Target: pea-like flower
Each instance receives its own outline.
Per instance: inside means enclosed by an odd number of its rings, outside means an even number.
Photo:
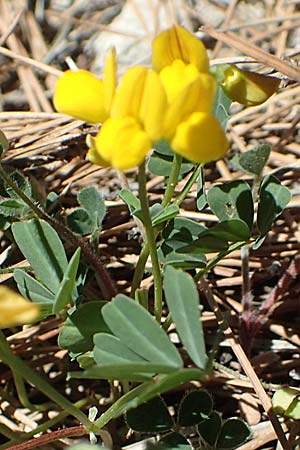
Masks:
[[[280,79],[262,74],[240,69],[233,65],[221,65],[216,68],[215,72],[220,85],[231,100],[236,101],[245,106],[254,106],[263,103],[272,95],[276,92],[280,84]]]
[[[124,170],[140,165],[155,143],[162,139],[167,140],[174,151],[193,162],[208,162],[222,157],[227,150],[228,144],[224,132],[216,118],[211,114],[215,95],[215,80],[208,72],[209,65],[206,51],[202,43],[185,29],[176,26],[157,35],[153,43],[153,70],[140,66],[131,67],[125,73],[117,86],[115,53],[111,51],[107,54],[103,80],[99,79],[87,71],[67,71],[58,81],[54,97],[54,103],[57,110],[87,121],[102,123],[101,129],[95,138],[88,138],[89,149],[88,158],[97,165],[111,165],[119,169]]]
[[[0,286],[0,328],[4,328],[31,323],[38,318],[39,314],[39,307],[35,304],[32,303],[17,293],[10,289],[5,286]]]

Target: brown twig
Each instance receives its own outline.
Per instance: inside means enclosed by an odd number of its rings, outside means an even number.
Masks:
[[[8,450],[30,450],[47,444],[67,437],[75,437],[82,436],[88,434],[86,428],[82,426],[76,426],[54,431],[43,435],[36,438],[30,439],[29,441],[11,446],[6,449]]]
[[[290,78],[292,80],[300,82],[300,69],[292,66],[286,61],[284,61],[277,57],[248,42],[246,42],[237,36],[233,33],[229,32],[226,33],[218,31],[210,27],[202,27],[201,31],[226,44],[229,46],[234,48],[264,64],[265,65],[273,68]]]

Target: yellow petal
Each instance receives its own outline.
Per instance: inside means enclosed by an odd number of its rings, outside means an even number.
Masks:
[[[111,113],[111,117],[116,118],[131,116],[138,119],[139,115],[141,102],[148,70],[144,67],[140,66],[136,66],[127,70],[123,76],[121,80],[115,95],[112,106]]]
[[[162,137],[163,129],[163,122],[167,106],[167,97],[162,83],[157,73],[148,69],[145,79],[143,92],[140,105],[139,118],[146,132],[152,141],[158,140]]]
[[[83,70],[74,71],[68,70],[58,79],[56,86],[53,100],[55,108],[60,112],[88,122],[96,123],[104,121],[107,117],[107,112],[105,108],[104,90],[103,81],[94,76],[93,74],[87,71]]]
[[[164,87],[167,94],[168,101],[172,102],[174,99],[184,88],[198,77],[199,73],[197,69],[194,65],[190,64],[186,65],[180,60],[176,60],[169,66],[167,66],[162,69],[159,75]]]
[[[246,106],[252,106],[260,104],[266,101],[269,97],[275,93],[279,86],[280,82],[278,78],[239,69],[233,65],[226,65],[217,68],[217,76],[221,81],[221,85],[227,95],[234,101],[236,101]]]
[[[151,147],[151,142],[148,136],[138,123],[131,117],[124,117],[122,118],[111,118],[106,121],[105,122],[95,139],[95,144],[97,152],[102,159],[109,161],[112,166],[120,170],[126,170],[132,168],[141,164]]]
[[[115,93],[117,81],[116,56],[116,52],[114,48],[108,50],[106,55],[104,73],[103,77],[104,91],[104,98],[105,108],[107,112],[110,111],[111,106],[113,98]]]
[[[167,104],[167,100],[165,91],[161,81],[157,73],[140,66],[136,66],[129,69],[122,78],[113,101],[111,112],[111,118],[133,117],[136,121],[140,123],[149,136],[151,140],[157,140],[161,138],[163,126],[163,119]]]
[[[167,139],[171,139],[178,124],[191,114],[195,112],[201,112],[210,113],[212,110],[214,101],[216,84],[214,78],[208,74],[199,73],[196,79],[185,87],[175,98],[169,107],[165,117],[164,128],[164,137]]]
[[[159,72],[166,66],[172,64],[174,60],[180,59],[186,64],[193,64],[201,72],[208,72],[209,68],[209,64],[206,50],[202,42],[199,40],[191,33],[185,29],[179,26],[173,26],[173,27],[159,34],[154,40],[152,46],[152,63],[154,70]]]
[[[216,160],[222,158],[228,149],[228,143],[224,132],[216,118],[209,114],[201,112],[197,112],[188,117],[188,119],[178,125],[175,135],[171,143],[173,150],[189,160],[199,163],[204,163]]]
[[[102,167],[108,167],[110,166],[110,162],[103,159],[98,152],[96,147],[95,138],[90,135],[87,135],[86,139],[86,143],[89,148],[86,158],[87,159],[94,164],[99,166]]]
[[[0,286],[0,328],[13,327],[11,326],[26,324],[30,323],[37,319],[39,315],[39,307],[27,300],[17,293],[10,289],[5,286]]]

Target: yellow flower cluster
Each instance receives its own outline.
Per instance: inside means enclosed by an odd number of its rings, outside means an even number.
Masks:
[[[166,139],[174,151],[193,162],[208,162],[222,157],[227,150],[228,146],[224,131],[212,114],[216,85],[215,80],[209,73],[209,64],[207,54],[202,42],[186,30],[176,25],[158,35],[153,42],[153,70],[140,66],[128,68],[118,84],[116,74],[116,59],[114,49],[107,53],[103,78],[99,79],[86,70],[68,71],[58,80],[54,97],[54,104],[57,110],[85,121],[103,124],[97,136],[88,140],[89,147],[88,158],[96,164],[104,166],[113,166],[121,170],[125,170],[141,164],[155,142],[161,139]]]
[[[215,78],[209,74],[209,63],[206,50],[201,41],[182,27],[175,26],[157,35],[153,42],[152,55],[153,70],[140,66],[135,66],[128,69],[117,84],[115,50],[107,51],[103,79],[99,79],[86,70],[68,71],[58,80],[54,97],[54,105],[58,111],[88,122],[101,123],[102,127],[95,138],[89,137],[87,142],[89,147],[88,158],[94,163],[101,166],[113,166],[121,170],[125,170],[141,164],[145,157],[157,141],[163,139],[168,141],[173,151],[194,162],[203,163],[219,159],[227,152],[228,144],[224,131],[212,113],[216,88]],[[249,75],[233,66],[229,66],[221,73],[217,73],[221,86],[231,98],[247,105],[262,103],[278,87],[277,82],[270,87],[270,82],[256,74]]]

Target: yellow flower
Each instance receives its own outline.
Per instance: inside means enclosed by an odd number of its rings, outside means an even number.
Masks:
[[[5,286],[0,286],[0,328],[4,328],[31,323],[39,317],[39,307],[27,300],[17,293],[10,289]]]
[[[244,70],[239,69],[233,65],[223,65],[216,68],[216,75],[223,89],[230,99],[246,106],[251,106],[258,105],[264,102],[277,91],[280,83],[280,79],[273,77]]]
[[[211,113],[215,95],[215,80],[208,72],[208,58],[203,44],[185,29],[176,26],[160,34],[153,42],[153,59],[154,71],[138,65],[127,70],[117,86],[115,55],[111,52],[107,55],[103,81],[86,71],[68,72],[58,81],[54,99],[55,106],[60,111],[87,121],[102,122],[102,127],[95,138],[89,138],[87,142],[89,147],[88,157],[93,163],[104,166],[111,165],[121,170],[126,170],[141,164],[155,142],[161,139],[168,140],[174,151],[195,162],[207,162],[222,157],[226,151],[228,146],[223,130]],[[211,145],[215,135],[217,140]]]
[[[114,49],[110,49],[107,54],[103,80],[99,79],[91,73],[85,70],[79,70],[75,71],[69,70],[64,73],[58,80],[56,86],[53,100],[56,110],[87,122],[97,123],[101,123],[108,118],[111,104],[113,98],[116,85],[116,61]]]
[[[172,64],[176,60],[180,60],[186,64],[192,64],[201,72],[208,72],[209,68],[209,63],[207,54],[203,43],[187,30],[179,26],[173,26],[173,27],[160,33],[154,40],[152,46],[152,63],[154,70],[160,72],[163,68]]]

